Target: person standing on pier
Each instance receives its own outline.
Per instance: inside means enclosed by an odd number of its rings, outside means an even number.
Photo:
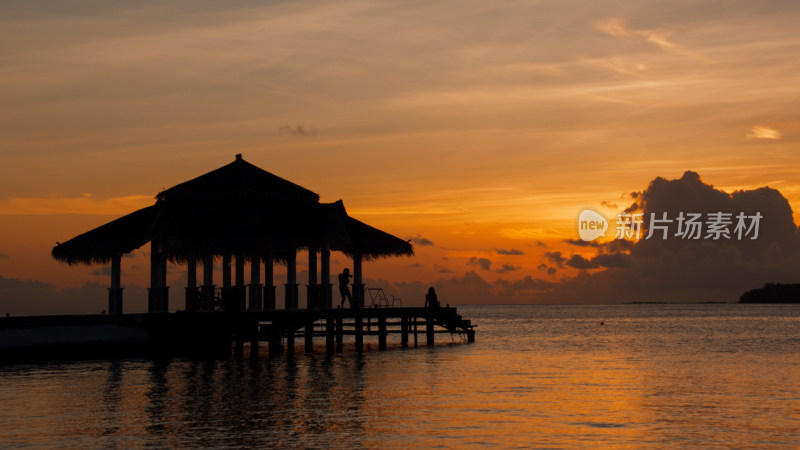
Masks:
[[[440,306],[437,295],[435,291],[434,287],[430,287],[425,297],[425,307],[436,308]]]
[[[349,282],[352,277],[349,271],[349,268],[345,268],[342,273],[338,275],[340,293],[342,298],[340,307],[344,308],[344,306],[346,296],[350,304],[352,307],[352,295],[349,289]]]

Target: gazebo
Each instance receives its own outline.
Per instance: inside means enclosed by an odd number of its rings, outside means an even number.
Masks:
[[[341,251],[353,260],[353,307],[363,307],[362,261],[391,256],[413,255],[413,246],[408,242],[348,216],[342,200],[332,203],[319,203],[319,195],[246,162],[239,153],[233,162],[201,176],[177,185],[158,194],[154,205],[136,211],[55,246],[52,251],[53,258],[68,264],[111,264],[111,281],[109,291],[109,313],[122,314],[121,260],[123,255],[150,243],[150,281],[148,312],[168,312],[169,296],[167,281],[167,261],[187,265],[186,311],[234,311],[276,309],[273,279],[273,265],[286,264],[285,309],[297,309],[299,304],[296,261],[297,251],[308,250],[307,308],[332,308],[332,288],[330,272],[330,251]],[[213,278],[215,261],[222,261],[222,286],[218,290]],[[250,284],[244,284],[246,260],[251,264]],[[202,285],[198,286],[197,265],[202,264]],[[264,280],[261,284],[262,261]],[[236,267],[233,280],[232,265]]]

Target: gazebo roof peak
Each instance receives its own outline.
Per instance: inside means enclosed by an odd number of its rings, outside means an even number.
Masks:
[[[197,199],[235,195],[255,195],[261,197],[273,197],[285,200],[319,202],[319,195],[311,191],[262,169],[244,160],[241,154],[236,154],[233,162],[200,176],[158,193],[157,199],[162,201],[179,200],[192,198]]]

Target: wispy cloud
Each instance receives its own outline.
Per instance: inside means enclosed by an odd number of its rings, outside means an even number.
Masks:
[[[315,136],[317,133],[315,128],[311,128],[301,125],[293,126],[284,125],[280,126],[278,130],[280,134],[307,137]]]
[[[753,139],[781,140],[782,136],[781,132],[778,130],[770,127],[757,125],[752,128],[750,133],[746,137]]]
[[[144,196],[140,195],[99,199],[91,194],[84,194],[79,197],[66,197],[59,195],[54,195],[49,197],[27,198],[11,198],[0,201],[0,214],[13,215],[44,215],[67,214],[102,215],[118,215],[127,214],[133,211],[153,204],[155,200],[152,196]]]
[[[468,260],[468,265],[475,266],[479,266],[484,270],[491,270],[491,262],[489,259],[485,258],[471,257],[469,261]]]
[[[594,28],[599,31],[608,35],[619,38],[632,38],[642,40],[652,44],[669,53],[679,54],[703,60],[700,56],[686,48],[671,41],[670,37],[672,33],[669,31],[647,30],[638,30],[630,27],[624,18],[616,17],[605,18],[594,23]]]
[[[514,248],[508,249],[499,249],[499,248],[494,250],[501,255],[524,255],[524,252],[520,250]]]
[[[409,241],[417,245],[422,246],[432,246],[435,244],[430,240],[426,238],[425,238],[419,234],[415,236],[405,238]]]

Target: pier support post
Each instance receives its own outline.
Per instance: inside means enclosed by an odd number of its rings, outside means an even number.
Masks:
[[[406,316],[401,317],[401,347],[408,348],[409,335],[408,337],[409,331],[409,324],[407,315]]]
[[[232,309],[234,295],[232,291],[232,280],[231,259],[231,255],[223,255],[222,262],[222,279],[221,306],[223,311],[231,311]]]
[[[122,314],[123,310],[122,305],[121,271],[121,255],[116,255],[112,257],[111,266],[111,284],[109,290],[109,297],[108,314]]]
[[[343,342],[343,318],[340,316],[335,319],[336,327],[336,337],[335,335],[336,343],[336,348],[338,352],[342,352]]]
[[[268,350],[268,358],[274,358],[280,355],[282,349],[281,338],[281,334],[277,329],[274,324],[270,329],[269,337]]]
[[[296,252],[293,250],[288,252],[287,261],[287,282],[285,285],[285,309],[298,309],[298,287],[296,275]]]
[[[268,249],[264,258],[264,309],[268,310],[272,310],[276,309],[276,290],[274,284],[274,268],[273,255],[271,249]]]
[[[296,329],[294,325],[291,325],[287,333],[287,356],[294,356],[295,338]]]
[[[326,319],[326,352],[329,356],[334,353],[335,345],[334,346],[335,338],[334,340],[335,328],[335,323],[334,319],[330,317]]]
[[[185,311],[197,311],[200,307],[197,286],[197,258],[195,254],[190,254],[187,259],[187,283],[185,299]]]
[[[166,277],[167,275],[167,259],[161,248],[160,243],[151,241],[151,286],[149,292],[148,312],[168,312],[168,289]]]
[[[250,355],[251,359],[256,360],[258,359],[259,347],[259,341],[258,337],[252,337],[250,343]]]
[[[362,255],[356,252],[353,256],[353,263],[354,267],[353,272],[353,288],[351,306],[353,308],[364,308],[364,288],[362,280]]]
[[[379,350],[382,351],[387,349],[387,332],[386,317],[381,315],[378,319],[379,346]]]
[[[321,281],[319,293],[320,307],[325,308],[332,308],[332,287],[330,275],[330,251],[327,247],[323,247],[321,251]]]
[[[432,346],[435,344],[434,324],[434,320],[432,316],[428,315],[426,318],[426,346]]]
[[[242,338],[241,337],[237,337],[235,343],[235,357],[240,358],[243,356],[244,350],[244,342]]]
[[[418,328],[417,317],[413,317],[413,323],[414,343],[414,347],[417,348],[418,346]]]
[[[356,352],[361,353],[363,352],[363,320],[360,315],[355,317],[354,321],[355,331],[355,342]]]
[[[253,254],[250,259],[251,271],[250,285],[248,285],[249,291],[249,310],[254,311],[260,311],[263,309],[262,296],[263,289],[260,280],[261,256]]]
[[[203,278],[203,282],[201,294],[201,302],[200,309],[203,311],[209,311],[213,310],[213,306],[215,294],[215,286],[213,283],[213,256],[209,255],[204,255],[203,260],[204,271]]]
[[[308,273],[307,296],[307,300],[306,309],[314,309],[319,308],[318,296],[317,273],[317,249],[313,247],[309,247],[308,252]]]
[[[310,322],[305,325],[304,336],[304,351],[307,353],[313,353],[313,336],[314,326],[313,322]]]
[[[245,258],[243,254],[240,253],[236,255],[235,270],[236,281],[235,290],[235,294],[234,311],[245,311],[247,306],[246,296],[245,277],[244,270],[245,272]]]

